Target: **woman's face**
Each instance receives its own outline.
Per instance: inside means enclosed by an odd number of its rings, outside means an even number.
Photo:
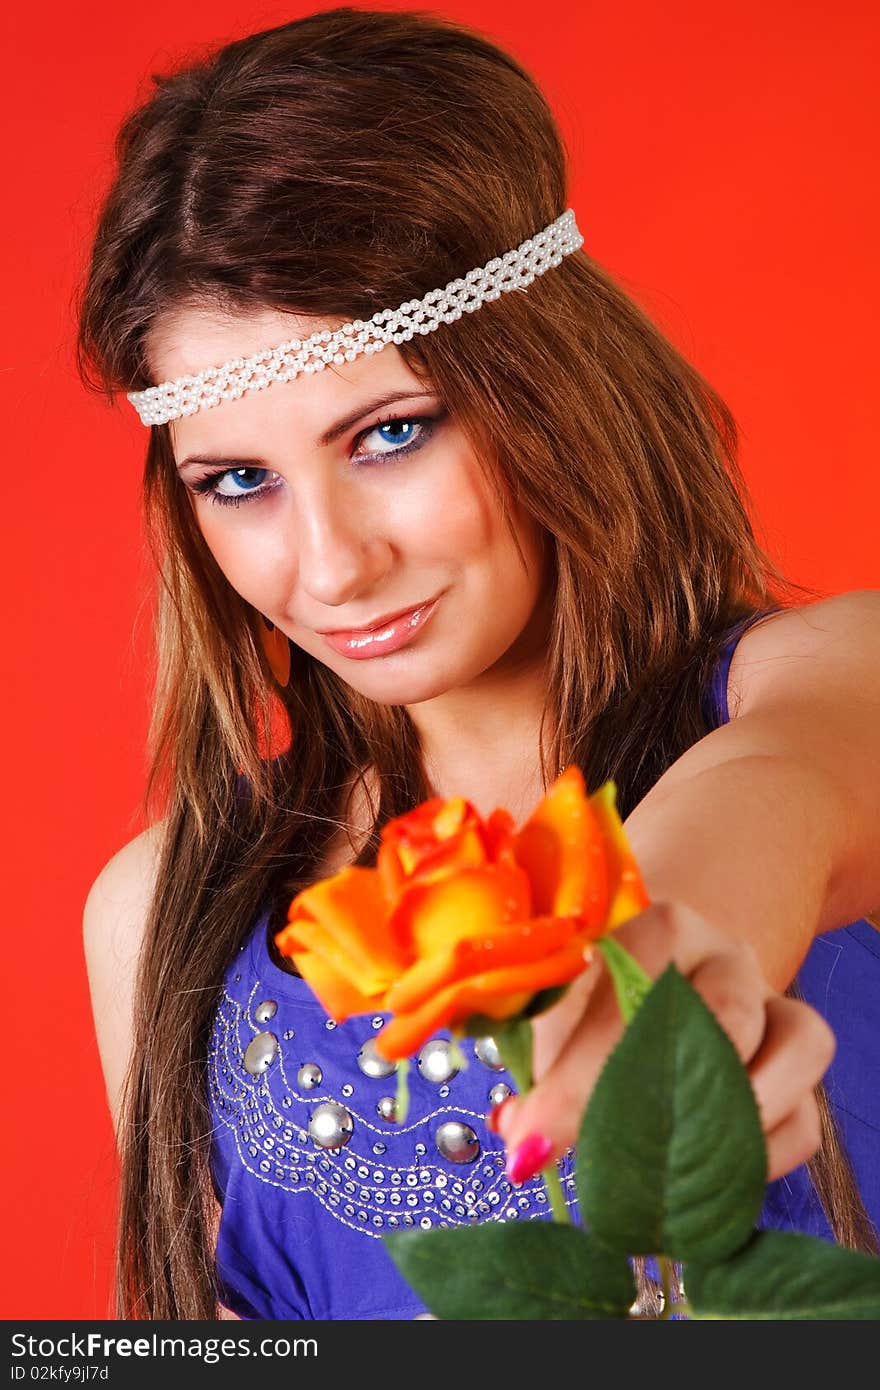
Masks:
[[[411,705],[468,685],[491,668],[518,670],[545,649],[547,614],[540,528],[514,506],[508,509],[524,562],[464,435],[391,344],[377,353],[250,394],[170,423],[175,459],[204,539],[232,587],[298,645],[363,695],[378,702]],[[150,363],[156,381],[172,379],[340,323],[321,323],[271,311],[223,318],[194,308],[165,317],[150,336]],[[415,625],[386,623],[353,647],[331,643],[325,631],[364,627],[399,611],[422,606]],[[377,397],[396,398],[376,407]]]

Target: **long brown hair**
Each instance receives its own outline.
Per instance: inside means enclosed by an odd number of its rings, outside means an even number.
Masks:
[[[239,312],[268,306],[328,320],[368,315],[439,286],[524,240],[567,207],[566,153],[546,100],[522,65],[480,34],[426,12],[372,12],[344,6],[252,35],[169,75],[154,75],[155,91],[121,124],[116,143],[117,169],[101,210],[80,297],[79,364],[84,383],[108,395],[150,385],[146,337],[164,311],[187,302]],[[552,547],[554,587],[542,758],[546,778],[562,763],[577,762],[590,790],[613,777],[625,818],[672,762],[708,730],[700,699],[728,624],[754,611],[818,595],[782,577],[753,536],[738,463],[736,425],[724,402],[602,268],[581,250],[529,286],[398,348],[410,369],[430,381],[469,438],[504,507],[514,497],[541,526]],[[167,425],[149,431],[144,484],[145,521],[158,576],[157,666],[144,814],[163,821],[162,851],[137,982],[132,1060],[124,1096],[117,1308],[122,1316],[167,1319],[216,1317],[205,1061],[213,1010],[225,969],[267,898],[279,913],[308,878],[338,823],[339,793],[352,774],[379,773],[374,826],[357,862],[371,863],[383,824],[430,795],[417,734],[405,706],[376,706],[296,646],[288,687],[276,688],[261,647],[258,615],[228,584],[204,542],[176,473]],[[844,1155],[827,1149],[815,1160],[838,1239],[865,1246],[869,1230]],[[284,754],[265,758],[256,735],[281,711],[291,736]],[[244,772],[252,793],[236,808],[237,773]]]

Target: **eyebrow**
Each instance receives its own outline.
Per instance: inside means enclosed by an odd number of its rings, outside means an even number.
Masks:
[[[410,391],[389,392],[361,405],[327,429],[320,437],[318,442],[322,446],[326,446],[334,442],[350,428],[366,416],[385,406],[400,400],[411,399],[420,399],[437,395],[436,391]],[[237,459],[205,455],[190,455],[177,465],[178,472],[191,464],[214,465],[235,468],[252,467],[263,468],[267,466],[264,461],[256,458],[246,459]]]

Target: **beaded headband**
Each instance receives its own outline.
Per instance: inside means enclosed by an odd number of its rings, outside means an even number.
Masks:
[[[158,425],[279,382],[322,370],[326,365],[354,360],[360,354],[381,351],[389,342],[398,343],[410,340],[416,333],[425,335],[445,323],[453,322],[510,289],[526,290],[536,277],[584,244],[570,207],[555,221],[516,248],[421,298],[375,313],[370,320],[350,321],[334,332],[318,331],[305,340],[293,339],[244,359],[240,358],[127,395],[145,425]]]

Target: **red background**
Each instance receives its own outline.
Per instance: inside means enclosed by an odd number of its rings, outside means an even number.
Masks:
[[[113,132],[150,80],[199,49],[330,6],[216,0],[201,8],[164,0],[126,8],[100,0],[74,7],[44,4],[6,7],[4,272],[8,318],[0,376],[7,441],[3,559],[8,604],[1,687],[10,699],[6,720],[6,969],[3,1227],[8,1235],[0,1316],[73,1318],[108,1315],[113,1236],[114,1148],[92,1032],[81,944],[81,907],[97,870],[138,829],[137,804],[143,782],[152,614],[137,494],[146,433],[125,401],[115,412],[83,392],[72,369],[73,289],[82,271],[97,202],[110,172]],[[571,202],[590,253],[613,272],[728,399],[739,421],[759,535],[789,575],[826,593],[880,585],[875,418],[877,295],[876,71],[880,9],[870,0],[738,0],[734,3],[566,0],[542,23],[531,2],[468,0],[435,8],[488,33],[522,60],[548,94],[572,155]]]

